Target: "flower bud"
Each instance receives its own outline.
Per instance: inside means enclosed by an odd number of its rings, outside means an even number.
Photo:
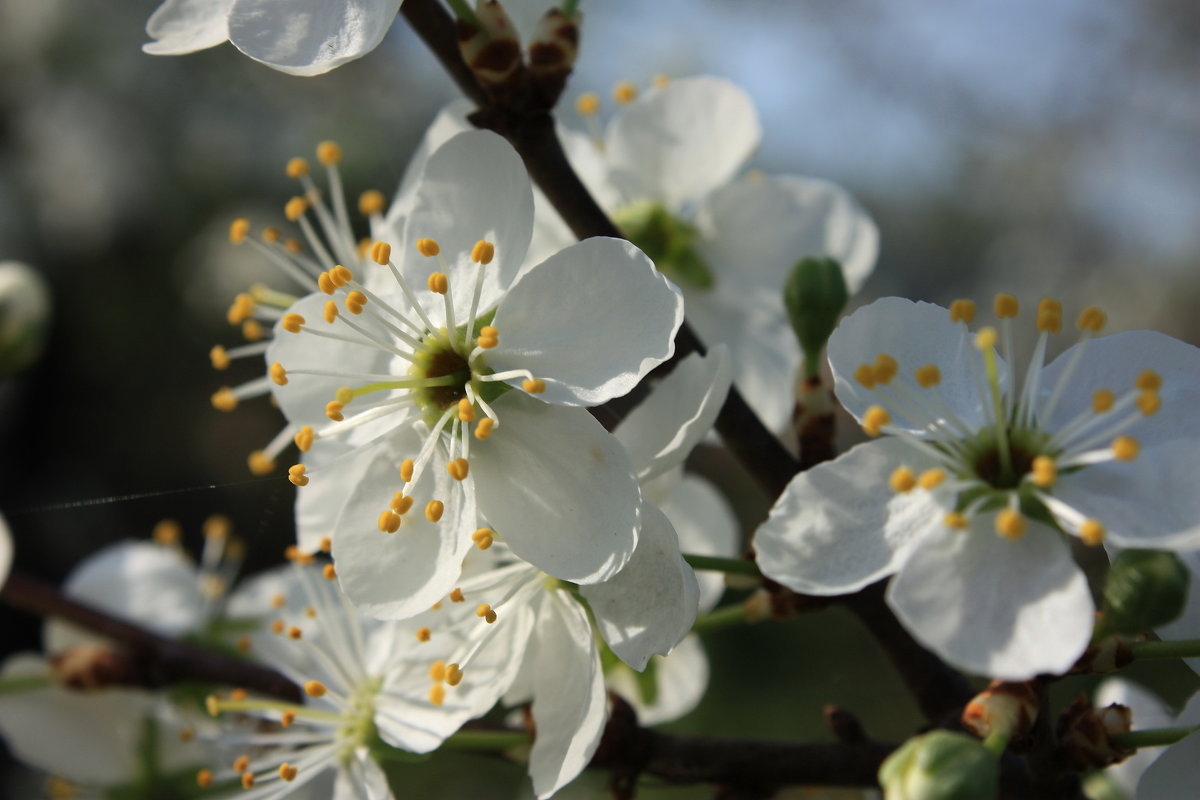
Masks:
[[[1182,612],[1187,595],[1189,572],[1177,556],[1165,551],[1133,549],[1124,551],[1114,559],[1110,567],[1104,591],[1103,623],[1109,632],[1130,634],[1141,633],[1168,623],[1178,617]]]
[[[796,264],[783,288],[783,299],[794,331],[805,357],[806,378],[819,374],[822,352],[846,305],[849,295],[841,266],[837,261],[827,258],[804,258]]]
[[[623,209],[614,217],[614,221],[625,236],[642,250],[654,263],[658,269],[677,283],[704,289],[712,288],[715,282],[710,268],[696,250],[695,243],[698,233],[695,227],[673,215],[661,206],[650,202],[633,203]]]
[[[571,19],[560,10],[554,7],[542,17],[528,47],[528,61],[530,76],[538,89],[546,108],[552,107],[559,97],[572,70],[578,53],[580,13],[576,11]]]
[[[997,758],[975,739],[963,734],[941,730],[936,730],[909,740],[885,760],[879,771],[878,778],[886,800],[990,800],[997,796],[999,771]]]
[[[1036,720],[1038,713],[1038,700],[1030,682],[1012,683],[996,680],[989,684],[987,688],[972,699],[963,710],[961,721],[970,732],[983,739],[995,734],[1018,738],[1027,734]]]
[[[504,86],[514,80],[522,66],[521,49],[515,28],[501,4],[496,0],[478,0],[475,15],[475,22],[459,19],[457,23],[459,46],[463,59],[483,86],[493,88]]]
[[[50,295],[44,279],[33,269],[19,262],[0,262],[0,376],[16,372],[35,361],[43,349],[50,317]]]

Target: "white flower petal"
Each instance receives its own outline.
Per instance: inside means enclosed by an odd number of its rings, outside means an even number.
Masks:
[[[1200,492],[1196,491],[1196,476],[1200,471],[1200,443],[1195,440],[1177,440],[1142,450],[1135,460],[1106,462],[1063,475],[1053,488],[1053,495],[1088,517],[1098,520],[1105,526],[1107,538],[1119,546],[1173,549],[1194,549],[1200,547]]]
[[[789,484],[753,538],[759,567],[765,575],[795,591],[821,595],[850,593],[897,571],[913,543],[932,528],[940,528],[943,512],[927,493],[917,489],[906,495],[896,495],[889,486],[889,477],[898,466],[906,465],[918,471],[924,465],[915,458],[912,448],[898,440],[886,438],[858,445],[831,462],[823,463],[797,475]]]
[[[683,301],[678,289],[660,273],[639,249],[624,240],[594,237],[567,248],[527,271],[505,296],[492,323],[498,328],[500,344],[487,354],[487,363],[496,370],[527,369],[547,383],[543,401],[568,405],[596,405],[629,392],[651,370],[674,354],[674,336],[683,320]]]
[[[656,725],[678,719],[693,710],[703,697],[708,684],[709,672],[708,660],[699,636],[689,635],[667,656],[656,656],[650,663],[657,691],[650,703],[646,702],[640,689],[637,674],[623,664],[616,664],[606,676],[609,687],[623,696],[636,710],[639,724],[646,726]]]
[[[736,557],[739,553],[740,536],[738,522],[725,498],[706,480],[686,474],[671,494],[659,507],[668,517],[677,533],[681,550],[686,553],[727,557]],[[699,611],[704,614],[713,608],[725,590],[724,575],[718,572],[702,572],[696,575],[699,586]]]
[[[228,39],[228,19],[234,0],[165,0],[153,13],[147,22],[146,32],[154,40],[143,45],[143,52],[156,55],[176,55],[189,53],[221,44]]]
[[[332,800],[392,800],[393,795],[388,784],[386,775],[370,756],[364,748],[355,753],[353,758],[342,764],[338,770],[333,793]]]
[[[1137,800],[1179,800],[1183,798],[1200,797],[1200,771],[1195,767],[1200,761],[1200,731],[1168,748],[1143,774],[1138,786]],[[1180,725],[1200,725],[1200,694],[1192,696],[1187,705],[1176,721]]]
[[[613,434],[625,448],[642,481],[654,477],[681,463],[710,430],[721,408],[731,383],[731,366],[727,347],[717,345],[706,357],[694,352],[677,364],[672,372],[655,386],[648,397],[640,404],[613,430]]]
[[[637,545],[639,490],[628,458],[618,442],[584,410],[547,405],[514,390],[499,398],[493,406],[502,422],[487,440],[472,443],[470,460],[480,511],[517,555],[555,577],[583,584],[609,579],[624,565]]]
[[[430,156],[440,147],[458,134],[476,130],[467,119],[467,115],[476,109],[474,104],[466,98],[460,98],[443,107],[426,130],[420,143],[408,162],[396,192],[384,218],[385,227],[395,230],[398,242],[403,230],[404,222],[416,201],[417,188]]]
[[[0,587],[4,584],[12,565],[14,545],[12,536],[4,518],[0,515]]]
[[[1115,703],[1128,707],[1132,713],[1132,723],[1135,730],[1169,727],[1174,724],[1174,719],[1159,698],[1133,682],[1119,678],[1108,678],[1097,687],[1094,696],[1094,706],[1099,709]],[[1105,769],[1104,774],[1130,798],[1135,797],[1137,786],[1141,776],[1149,766],[1160,756],[1164,749],[1160,747],[1142,747],[1126,760]]]
[[[361,457],[361,452],[352,448],[341,439],[315,440],[310,451],[304,454],[303,462],[310,472],[325,469],[338,474],[338,480],[313,480],[296,493],[295,522],[298,546],[303,553],[314,553],[320,550],[324,539],[333,535],[349,487],[359,485],[371,460]]]
[[[1176,552],[1189,571],[1188,593],[1182,615],[1174,621],[1157,629],[1158,635],[1166,641],[1200,639],[1200,550]],[[1200,674],[1200,657],[1183,659],[1195,671]]]
[[[538,629],[534,637],[536,678],[532,708],[537,734],[530,756],[529,771],[537,798],[544,800],[573,779],[586,767],[599,742],[607,716],[607,701],[596,643],[586,612],[564,592],[555,589],[543,604]]]
[[[983,359],[963,324],[951,322],[947,310],[937,305],[888,296],[862,308],[844,318],[829,340],[828,357],[835,380],[835,391],[840,402],[859,420],[870,406],[883,405],[890,413],[894,425],[916,431],[923,429],[923,425],[907,418],[888,400],[891,390],[868,390],[855,380],[854,371],[862,364],[873,364],[879,354],[887,354],[896,360],[899,368],[893,383],[902,383],[911,391],[923,397],[933,397],[934,390],[921,388],[914,379],[914,370],[930,364],[938,366],[942,380],[936,390],[945,400],[948,407],[972,428],[980,427],[987,419],[977,384],[984,374]],[[923,407],[933,413],[927,403]]]
[[[622,182],[629,200],[651,200],[665,203],[672,210],[698,199],[728,181],[742,166],[758,146],[761,130],[753,102],[742,89],[725,80],[706,75],[674,81],[662,90],[646,94],[614,116],[606,133],[606,151],[616,179]]]
[[[695,621],[698,603],[698,588],[694,571],[682,558],[675,532],[666,516],[654,506],[644,503],[642,507],[642,526],[637,547],[630,559],[620,572],[607,581],[582,587],[581,592],[593,611],[597,626],[614,653],[635,670],[642,671],[652,655],[667,655],[690,630]]]
[[[380,43],[397,16],[400,0],[341,0],[337,2],[322,0],[295,0],[285,3],[278,0],[236,0],[229,18],[229,38],[238,49],[248,56],[275,69],[294,75],[309,76],[320,74],[367,54]]]
[[[1091,636],[1094,608],[1085,577],[1073,561],[1059,533],[1034,522],[1020,541],[1009,541],[994,533],[992,516],[976,516],[970,529],[958,530],[940,526],[928,533],[919,551],[914,552],[888,586],[887,601],[899,619],[917,640],[953,665],[973,673],[1006,680],[1027,680],[1040,673],[1061,674],[1068,671],[1085,649]]]

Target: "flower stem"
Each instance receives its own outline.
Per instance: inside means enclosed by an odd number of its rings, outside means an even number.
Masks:
[[[478,28],[483,28],[474,12],[470,7],[466,0],[447,0],[447,3],[458,19],[471,24]]]
[[[572,18],[575,13],[577,4],[577,0],[564,0],[561,8],[562,12],[568,19]]]
[[[712,571],[760,577],[761,573],[753,562],[743,559],[728,558],[685,553],[683,557],[694,569],[704,571]]]
[[[1176,743],[1194,732],[1200,730],[1200,726],[1183,726],[1167,728],[1143,730],[1109,734],[1109,740],[1115,746],[1126,749],[1135,749],[1147,747],[1163,746]]]
[[[1177,658],[1200,657],[1200,640],[1183,640],[1179,641],[1157,641],[1135,642],[1130,645],[1131,656],[1135,659],[1142,658]]]
[[[747,610],[745,604],[740,603],[717,609],[699,617],[693,625],[692,632],[697,633],[705,633],[730,627],[748,622]]]

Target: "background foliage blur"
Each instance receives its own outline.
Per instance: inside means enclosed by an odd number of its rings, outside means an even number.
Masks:
[[[207,401],[217,386],[251,374],[215,375],[208,366],[208,348],[237,341],[223,314],[234,293],[272,273],[252,251],[227,244],[228,222],[244,214],[257,224],[283,224],[282,205],[295,191],[282,166],[326,137],[343,144],[347,187],[392,192],[426,123],[456,92],[420,43],[399,22],[375,53],[323,77],[301,79],[272,72],[225,46],[186,57],[162,58],[141,54],[144,24],[157,0],[99,4],[65,0],[0,0],[0,259],[20,259],[41,268],[53,287],[55,318],[47,353],[33,369],[0,384],[0,505],[17,539],[16,568],[57,582],[85,555],[120,537],[144,537],[163,516],[181,519],[194,549],[204,517],[224,512],[249,544],[248,569],[272,565],[290,538],[292,488],[283,477],[252,478],[244,459],[277,432],[278,414],[262,400],[221,415]],[[1071,311],[1095,303],[1109,310],[1110,330],[1151,327],[1200,345],[1200,6],[1186,0],[1095,0],[947,2],[708,0],[582,2],[586,17],[580,61],[563,106],[562,121],[579,126],[571,101],[585,89],[607,94],[619,79],[646,86],[654,75],[722,74],[745,87],[759,105],[765,135],[754,168],[822,176],[847,186],[873,214],[883,235],[880,263],[855,305],[889,293],[940,302],[1010,290],[1028,303],[1053,294]],[[850,616],[830,610],[793,623],[718,633],[708,638],[715,682],[703,707],[677,727],[726,735],[819,738],[821,704],[839,703],[859,714],[878,738],[907,737],[918,720],[908,699]],[[522,783],[522,770],[490,762],[461,769],[463,756],[441,756],[440,796],[462,796],[473,779],[511,796]],[[712,454],[700,464],[734,491],[748,527],[764,515],[767,502]],[[1193,690],[1196,676],[1176,663],[1137,671],[1177,704]],[[0,616],[3,651],[37,647],[38,621],[6,610]],[[1082,688],[1068,680],[1063,697]]]

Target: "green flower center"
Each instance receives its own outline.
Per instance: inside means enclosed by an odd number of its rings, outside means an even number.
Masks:
[[[695,249],[699,234],[696,227],[674,216],[659,204],[642,201],[619,209],[614,215],[614,221],[626,237],[643,251],[653,261],[657,268],[677,283],[703,289],[712,289],[716,282],[711,269]]]

